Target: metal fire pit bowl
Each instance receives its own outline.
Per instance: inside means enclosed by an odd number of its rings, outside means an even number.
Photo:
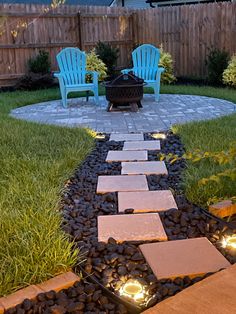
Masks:
[[[128,74],[122,74],[118,76],[118,77],[111,81],[105,82],[104,84],[106,91],[106,98],[109,103],[108,104],[107,111],[112,111],[119,108],[124,107],[127,109],[127,107],[130,107],[131,111],[136,111],[142,107],[141,102],[143,95],[143,87],[145,84],[143,79],[137,77],[133,73],[129,72]]]

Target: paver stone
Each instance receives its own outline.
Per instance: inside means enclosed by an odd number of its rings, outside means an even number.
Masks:
[[[147,262],[158,279],[182,277],[186,276],[195,277],[210,272],[215,272],[222,268],[226,268],[231,265],[228,261],[214,246],[206,237],[201,238],[188,239],[180,240],[176,240],[163,243],[156,243],[144,244],[139,246]]]
[[[216,273],[185,289],[176,295],[165,300],[159,303],[155,306],[143,312],[143,314],[190,314],[232,314],[236,312],[236,299],[235,295],[236,287],[236,264],[224,270]]]
[[[143,133],[112,133],[110,136],[110,141],[139,141],[143,141],[144,139]]]
[[[143,150],[160,150],[160,141],[158,140],[152,140],[150,141],[135,141],[125,142],[123,148],[123,150],[138,150],[136,151]]]
[[[132,176],[128,176],[118,175],[116,176],[99,176],[98,178],[97,193],[102,194],[110,192],[129,191],[143,191],[148,190],[148,185],[147,181],[146,176],[142,175],[136,176],[137,175]]]
[[[148,160],[148,156],[147,151],[109,151],[107,155],[106,162],[114,162],[131,161],[144,161]]]
[[[62,274],[48,280],[37,285],[39,288],[47,292],[48,291],[52,290],[57,291],[61,291],[59,290],[65,289],[72,286],[75,282],[80,281],[80,277],[78,277],[75,273],[71,272],[67,272],[67,273]]]
[[[144,174],[148,175],[155,174],[160,175],[158,174],[163,174],[167,175],[168,173],[166,166],[164,162],[165,161],[148,161],[144,162],[122,162],[122,168],[121,173],[124,174]]]
[[[18,304],[22,303],[25,299],[35,299],[38,294],[44,292],[44,291],[35,285],[31,285],[23,289],[21,289],[11,294],[1,298],[0,301],[0,302],[4,307],[6,310],[10,308],[14,307]]]
[[[158,213],[151,213],[149,214],[112,215],[104,216],[98,216],[98,241],[107,242],[110,236],[119,242],[130,241],[152,241],[154,240],[163,241],[168,239]]]
[[[118,192],[118,208],[119,212],[123,212],[127,209],[132,208],[136,212],[164,211],[168,210],[172,208],[176,208],[177,210],[177,205],[171,191],[167,190],[161,190],[157,191],[153,191],[135,192]]]

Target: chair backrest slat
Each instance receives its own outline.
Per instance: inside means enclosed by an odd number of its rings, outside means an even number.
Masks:
[[[85,83],[86,69],[86,56],[85,52],[80,51],[80,49],[76,48],[65,48],[56,56],[58,64],[60,70],[63,74],[68,85],[74,85],[83,84]]]
[[[160,58],[160,53],[159,49],[153,46],[154,45],[144,44],[135,49],[132,53],[132,57],[134,70],[135,74],[136,75],[144,79],[145,80],[155,80],[157,72],[159,60]]]

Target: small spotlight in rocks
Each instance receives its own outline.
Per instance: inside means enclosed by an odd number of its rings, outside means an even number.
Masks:
[[[236,234],[235,234],[231,236],[224,237],[222,241],[222,246],[225,248],[231,248],[236,249]]]
[[[166,139],[166,135],[163,133],[153,133],[151,136],[155,139]]]
[[[95,138],[101,140],[105,139],[105,135],[103,134],[98,134],[100,133],[96,134]]]
[[[120,295],[123,296],[127,297],[137,302],[141,302],[144,299],[145,295],[145,290],[141,283],[140,283],[136,280],[129,279],[120,289]]]

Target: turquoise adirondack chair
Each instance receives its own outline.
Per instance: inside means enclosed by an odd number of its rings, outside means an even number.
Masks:
[[[68,93],[78,91],[93,91],[96,102],[99,103],[98,88],[98,72],[92,71],[86,71],[86,54],[77,48],[65,48],[58,53],[56,57],[60,71],[59,73],[54,73],[54,76],[59,79],[59,83],[62,100],[63,106],[67,108],[67,97]],[[86,83],[86,77],[87,73],[91,75],[93,80],[92,83]]]
[[[158,66],[160,57],[160,53],[159,49],[149,44],[143,44],[134,50],[132,53],[133,68],[122,70],[123,75],[131,71],[137,76],[143,79],[147,83],[146,87],[147,86],[154,88],[155,96],[155,100],[158,101],[160,92],[160,81],[162,72],[164,72],[164,68]]]

